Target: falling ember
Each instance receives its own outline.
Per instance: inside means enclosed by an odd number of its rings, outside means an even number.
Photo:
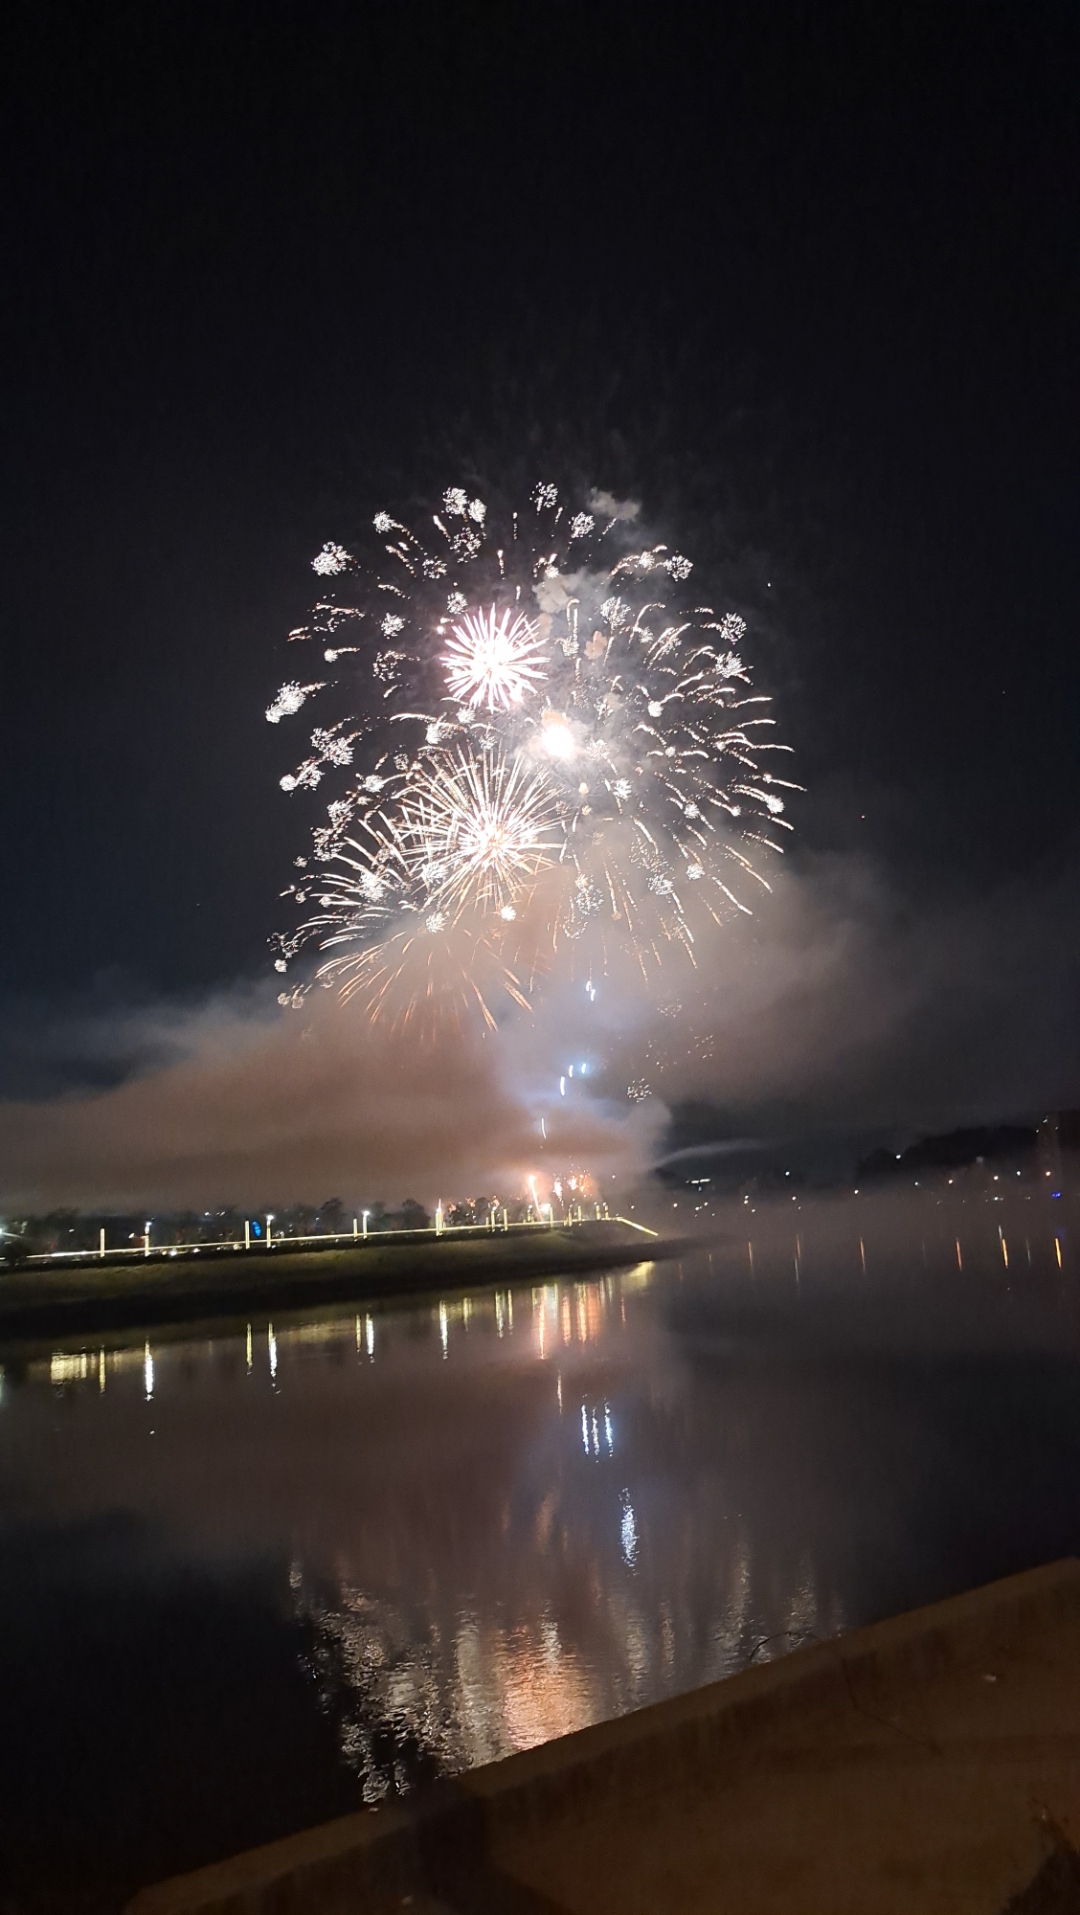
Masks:
[[[780,776],[769,700],[750,689],[744,618],[689,596],[690,560],[662,545],[635,546],[632,522],[577,510],[546,481],[533,489],[528,512],[497,515],[463,487],[449,486],[423,526],[415,530],[385,511],[374,516],[375,549],[327,543],[314,561],[323,595],[289,641],[313,644],[333,679],[290,677],[265,712],[275,726],[317,700],[319,723],[309,728],[305,757],[279,780],[284,791],[333,793],[286,895],[303,909],[295,930],[275,939],[279,971],[311,944],[324,954],[315,977],[363,998],[372,1016],[411,1014],[422,1005],[436,1027],[444,1001],[486,1007],[489,983],[523,1002],[555,962],[594,980],[621,946],[647,977],[677,945],[692,964],[698,928],[750,914],[749,895],[769,889],[761,863],[783,850],[787,793],[800,788]],[[282,1004],[298,1005],[311,985],[308,977],[280,994]]]

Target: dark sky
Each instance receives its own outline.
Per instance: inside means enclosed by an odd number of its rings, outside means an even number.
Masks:
[[[280,674],[276,646],[309,600],[311,552],[386,500],[409,503],[465,476],[510,485],[544,476],[627,491],[703,565],[725,566],[770,622],[758,673],[775,692],[809,792],[798,813],[800,856],[864,849],[908,904],[1024,881],[1057,883],[1076,853],[1078,300],[1080,23],[1074,6],[820,1],[705,6],[277,3],[11,4],[3,33],[2,356],[3,901],[0,1024],[42,1005],[191,992],[261,971],[298,822],[275,790],[282,743],[261,716]]]

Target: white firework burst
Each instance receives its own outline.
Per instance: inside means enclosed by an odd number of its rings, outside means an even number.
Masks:
[[[520,613],[507,608],[500,613],[494,605],[487,609],[466,613],[453,627],[443,661],[447,668],[447,683],[453,699],[474,709],[484,704],[490,712],[519,704],[544,681],[546,661],[541,648],[543,641],[535,625]]]
[[[312,568],[319,576],[336,576],[346,571],[351,563],[351,556],[341,545],[328,541],[312,561]]]
[[[753,887],[768,887],[763,865],[783,848],[789,781],[774,776],[778,744],[768,699],[751,691],[744,616],[689,598],[690,560],[667,545],[642,542],[632,514],[600,494],[581,512],[545,481],[531,491],[528,511],[496,514],[463,486],[447,486],[435,511],[415,530],[383,511],[374,516],[377,548],[365,558],[328,545],[324,594],[290,639],[312,641],[343,673],[334,685],[287,683],[266,712],[272,724],[292,715],[315,693],[350,700],[311,734],[315,754],[279,781],[287,792],[311,792],[325,779],[345,775],[314,835],[321,909],[280,945],[289,958],[308,940],[329,952],[318,975],[364,995],[374,1015],[417,991],[431,1007],[450,976],[456,1003],[496,982],[516,999],[560,952],[592,979],[618,945],[650,976],[674,944],[691,960],[703,921],[729,922]],[[530,975],[523,987],[504,962],[509,953]]]
[[[403,869],[426,876],[429,899],[436,908],[459,918],[464,911],[501,914],[558,855],[562,839],[553,795],[544,774],[494,754],[461,755],[434,758],[410,782],[401,799],[400,816],[394,831],[395,849]]]

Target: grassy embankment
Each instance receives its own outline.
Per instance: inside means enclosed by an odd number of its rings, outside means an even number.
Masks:
[[[228,1317],[241,1312],[278,1312],[337,1302],[393,1299],[422,1293],[598,1271],[676,1255],[682,1246],[647,1237],[614,1221],[523,1233],[440,1238],[404,1236],[400,1242],[363,1242],[322,1249],[245,1251],[69,1265],[40,1265],[0,1274],[0,1343],[68,1337],[104,1331]]]

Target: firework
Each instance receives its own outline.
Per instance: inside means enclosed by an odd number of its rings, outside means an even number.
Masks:
[[[545,775],[528,769],[521,758],[512,763],[486,750],[473,757],[460,752],[422,765],[403,793],[393,841],[402,864],[421,878],[431,909],[458,921],[466,910],[482,916],[497,913],[506,923],[516,916],[515,900],[523,897],[530,883],[560,849],[557,810]]]
[[[489,712],[521,704],[543,679],[545,659],[538,655],[541,641],[535,626],[521,614],[505,608],[500,615],[494,606],[486,611],[465,614],[460,623],[454,623],[445,662],[447,669],[447,682],[451,696],[473,708],[486,703]]]
[[[364,559],[360,541],[326,544],[313,562],[325,594],[290,640],[315,645],[340,676],[303,683],[290,677],[266,710],[275,725],[317,699],[321,723],[310,734],[311,753],[280,781],[286,791],[312,790],[331,777],[335,793],[288,895],[313,909],[279,942],[279,969],[310,941],[326,954],[316,975],[383,1013],[390,1004],[478,997],[490,1017],[480,975],[519,1000],[561,950],[593,976],[602,972],[613,944],[628,948],[646,974],[676,945],[692,960],[700,926],[751,911],[748,895],[768,882],[759,864],[782,847],[787,793],[798,788],[772,769],[780,752],[767,699],[753,692],[744,658],[747,626],[739,613],[700,602],[689,559],[661,544],[633,545],[634,524],[618,513],[574,509],[546,482],[502,523],[463,488],[449,488],[424,532],[381,512],[374,517],[377,555]]]

